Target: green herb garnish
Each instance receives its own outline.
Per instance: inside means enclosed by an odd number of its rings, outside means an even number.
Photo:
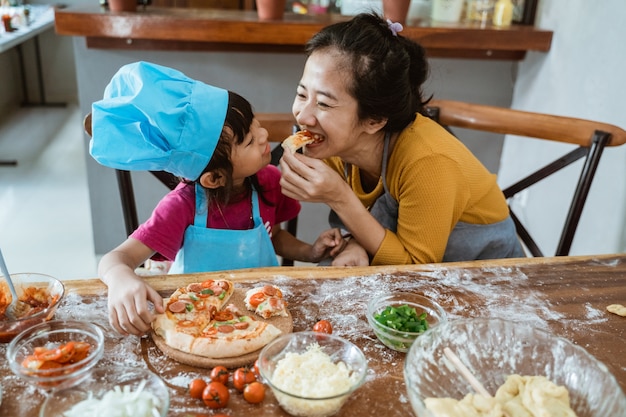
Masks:
[[[375,320],[383,325],[401,332],[405,332],[422,333],[428,329],[428,324],[426,320],[427,316],[426,311],[418,315],[415,308],[404,305],[399,306],[389,306],[380,312],[374,315]]]

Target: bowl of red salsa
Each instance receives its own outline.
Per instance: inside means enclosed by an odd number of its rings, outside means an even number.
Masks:
[[[8,285],[5,280],[0,280],[0,343],[7,343],[14,339],[21,332],[29,328],[52,319],[65,293],[64,285],[60,280],[48,275],[37,273],[15,273],[10,276],[17,292],[19,305],[16,310],[17,314],[16,318],[10,317],[6,314],[7,306],[11,303],[12,297]]]

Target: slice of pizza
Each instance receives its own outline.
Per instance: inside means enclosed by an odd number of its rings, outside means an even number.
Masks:
[[[267,319],[273,316],[288,316],[287,309],[287,303],[284,301],[282,291],[278,287],[271,285],[267,285],[251,289],[246,292],[245,305],[248,310],[253,311],[260,316]]]
[[[309,144],[321,141],[319,135],[313,135],[311,132],[304,130],[295,133],[284,140],[281,145],[285,149],[289,149],[293,153],[302,148],[308,144]]]
[[[253,316],[243,315],[228,309],[216,313],[215,317],[194,341],[191,347],[190,353],[200,356],[215,358],[238,357],[256,351],[262,348],[282,333],[278,328],[269,323],[257,320]]]

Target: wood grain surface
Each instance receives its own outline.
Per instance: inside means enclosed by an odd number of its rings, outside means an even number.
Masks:
[[[572,341],[603,362],[625,390],[626,384],[626,318],[607,312],[605,307],[611,304],[626,304],[626,255],[515,259],[441,264],[355,268],[309,267],[281,267],[213,273],[148,277],[147,281],[166,297],[178,286],[211,278],[225,278],[236,281],[243,289],[270,282],[283,288],[293,319],[293,331],[309,330],[322,317],[334,325],[334,333],[357,344],[367,357],[369,369],[366,383],[354,393],[339,413],[339,417],[388,416],[413,416],[403,377],[404,354],[389,350],[377,340],[366,321],[367,302],[376,292],[402,290],[420,293],[436,300],[446,312],[449,320],[464,317],[495,317],[526,321]],[[125,337],[116,334],[108,324],[106,308],[106,287],[98,280],[66,281],[67,295],[57,314],[58,318],[81,318],[101,325],[106,332],[105,354],[99,365],[147,366],[161,377],[170,388],[170,417],[213,413],[200,401],[189,398],[185,388],[190,379],[196,377],[208,378],[208,370],[174,362],[163,355],[149,338]],[[42,395],[12,375],[5,361],[0,364],[0,375],[4,391],[1,416],[34,416],[43,401]],[[231,398],[226,413],[231,416],[287,416],[269,390],[263,403],[256,405],[246,403],[241,394],[231,387]],[[4,356],[6,348],[3,344],[0,354]]]

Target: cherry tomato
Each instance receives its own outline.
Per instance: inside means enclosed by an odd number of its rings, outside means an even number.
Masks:
[[[229,378],[229,373],[227,368],[223,366],[217,366],[212,369],[210,376],[211,381],[215,381],[223,383],[225,386],[228,382]]]
[[[319,320],[313,327],[313,331],[321,333],[332,334],[332,326],[330,322],[326,320]]]
[[[259,359],[257,358],[254,363],[253,368],[254,373],[257,378],[260,378],[259,361]]]
[[[228,389],[225,385],[220,382],[212,381],[205,388],[202,394],[202,398],[205,404],[210,408],[214,409],[223,408],[227,406],[230,396]]]
[[[189,393],[192,398],[201,399],[203,398],[203,392],[208,383],[202,379],[194,379],[190,382],[189,387]]]
[[[255,381],[245,386],[243,393],[243,396],[246,401],[252,404],[256,404],[262,402],[265,397],[265,386],[261,383]]]
[[[256,378],[254,374],[250,369],[242,367],[234,371],[233,378],[233,384],[235,388],[241,392],[243,391],[246,385],[256,381]]]

